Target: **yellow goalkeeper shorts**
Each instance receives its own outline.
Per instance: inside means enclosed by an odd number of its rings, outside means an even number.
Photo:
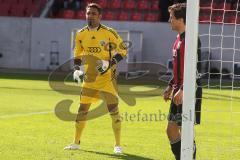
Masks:
[[[85,104],[89,104],[97,102],[99,100],[107,101],[105,102],[108,104],[116,104],[118,103],[118,99],[117,88],[116,80],[111,80],[113,81],[106,82],[99,84],[101,83],[84,83],[82,87],[82,91],[80,97],[80,103]]]

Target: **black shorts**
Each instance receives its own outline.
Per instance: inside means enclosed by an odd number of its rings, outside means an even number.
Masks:
[[[172,121],[177,123],[179,127],[180,125],[181,127],[182,121],[182,104],[178,106],[177,105],[173,103],[173,100],[170,105],[170,107],[168,117],[168,121]],[[202,95],[202,88],[200,87],[198,87],[196,92],[196,96],[195,111],[195,124],[200,124],[201,116],[201,111]]]

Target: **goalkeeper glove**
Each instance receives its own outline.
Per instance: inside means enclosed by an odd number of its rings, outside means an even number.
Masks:
[[[110,61],[102,60],[98,60],[97,63],[97,70],[101,75],[105,73],[109,70],[111,66],[111,62]]]
[[[76,65],[74,67],[73,79],[79,83],[82,82],[84,74],[84,73],[81,69],[80,71],[80,66]]]
[[[102,60],[98,60],[97,63],[97,69],[100,74],[103,74],[107,72],[111,67],[112,66],[116,64],[124,58],[119,54],[116,54],[112,59],[111,61]]]

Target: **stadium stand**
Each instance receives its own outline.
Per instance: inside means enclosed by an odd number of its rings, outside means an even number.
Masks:
[[[160,15],[155,13],[149,12],[146,14],[145,15],[144,20],[147,21],[152,21],[153,22],[158,21]]]
[[[118,20],[121,21],[128,21],[129,20],[129,16],[128,12],[124,11],[121,11],[118,16]]]
[[[160,4],[158,0],[152,0],[151,6],[151,10],[159,11],[160,7]]]
[[[171,0],[167,1],[161,0],[54,0],[54,4],[50,7],[48,17],[51,18],[76,19],[85,19],[85,7],[88,3],[95,2],[101,5],[103,9],[103,20],[120,21],[140,21],[157,22],[161,21],[165,22],[169,20],[167,7],[172,4],[178,2],[184,2],[184,0]],[[230,23],[236,23],[240,24],[239,13],[235,12],[237,6],[239,12],[240,8],[240,3],[236,0],[226,0],[226,4],[224,0],[213,0],[213,4],[211,0],[200,0],[200,10],[199,21],[202,23],[223,23],[221,22]],[[28,17],[37,17],[39,16],[49,0],[0,0],[0,16]]]
[[[159,4],[159,0],[83,0],[79,1],[75,0],[70,0],[71,3],[65,1],[63,0],[55,0],[55,2],[53,6],[54,10],[51,15],[50,17],[53,18],[79,19],[85,19],[85,7],[88,3],[95,2],[101,5],[103,9],[104,14],[103,15],[103,20],[129,21],[143,21],[156,22],[160,21],[161,13],[160,14]],[[77,10],[76,8],[77,2],[80,6]],[[74,12],[72,12],[68,10],[72,10]],[[65,6],[64,7],[64,2],[65,2]]]
[[[83,10],[78,10],[80,11],[76,11],[75,16],[76,19],[85,19],[85,11]]]
[[[151,8],[150,4],[151,6],[150,2],[149,4],[147,0],[139,0],[139,2],[137,2],[138,6],[137,6],[139,10],[146,10]]]
[[[135,8],[136,4],[134,0],[127,0],[123,1],[123,8],[130,10],[133,10]]]
[[[210,21],[213,23],[224,23],[222,22],[229,23],[236,23],[240,24],[239,16],[240,15],[236,13],[236,7],[240,5],[237,5],[238,1],[236,0],[227,0],[225,4],[224,2],[226,1],[218,0],[213,0],[213,2],[212,4],[212,0],[204,0],[200,1],[200,8],[199,21],[202,23],[209,23]],[[237,9],[240,10],[240,8]],[[237,19],[236,17],[237,15]],[[210,18],[211,16],[211,20]]]
[[[0,16],[6,16],[23,17],[28,17],[32,16],[35,17],[39,16],[41,11],[44,7],[47,1],[48,0],[0,0]]]
[[[102,19],[105,20],[115,20],[117,16],[116,11],[112,11],[109,10],[105,11],[105,13],[103,15]]]
[[[109,8],[116,9],[121,9],[121,1],[119,0],[112,0],[110,4],[109,3]]]

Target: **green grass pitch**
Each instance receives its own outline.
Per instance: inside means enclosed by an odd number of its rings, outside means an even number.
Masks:
[[[74,131],[74,123],[63,121],[57,118],[54,113],[55,105],[60,101],[66,99],[70,99],[74,102],[70,108],[73,113],[77,111],[79,100],[79,95],[65,95],[52,90],[49,86],[46,76],[35,77],[29,76],[24,79],[20,76],[1,76],[0,78],[0,144],[0,159],[17,160],[99,160],[117,159],[138,160],[172,160],[173,158],[165,131],[167,121],[164,115],[168,114],[169,102],[165,103],[161,97],[162,89],[166,87],[161,84],[160,86],[152,85],[119,85],[119,91],[122,96],[134,100],[135,92],[139,93],[134,106],[130,106],[121,98],[119,107],[123,117],[122,130],[122,145],[125,153],[121,155],[113,155],[113,149],[114,141],[111,126],[111,120],[108,114],[89,121],[83,135],[80,151],[64,151],[63,147],[72,142]],[[196,132],[197,152],[197,159],[221,160],[236,159],[240,159],[240,90],[231,90],[225,89],[221,90],[217,89],[204,89],[202,111],[202,124],[195,127]],[[151,91],[146,95],[143,93],[150,90],[156,90],[151,95]],[[161,112],[161,121],[159,116]]]

